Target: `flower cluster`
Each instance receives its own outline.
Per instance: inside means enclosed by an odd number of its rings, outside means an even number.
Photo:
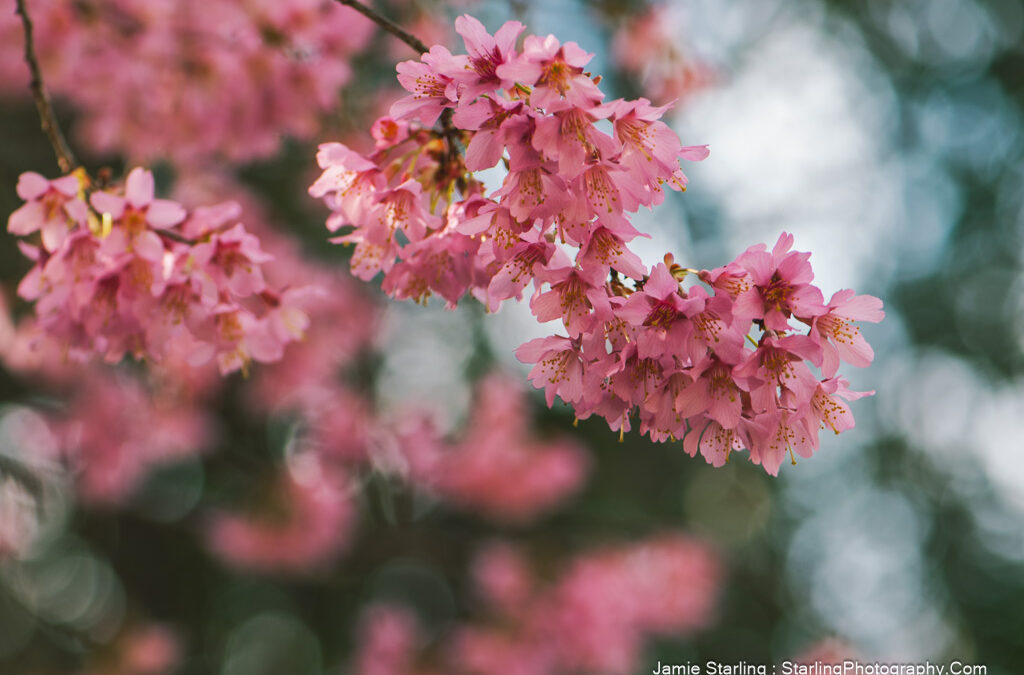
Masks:
[[[281,359],[285,345],[300,338],[309,320],[301,307],[311,288],[290,288],[279,293],[265,284],[261,265],[271,259],[238,220],[238,205],[231,203],[188,211],[176,202],[155,198],[152,173],[136,168],[127,177],[123,191],[98,190],[86,195],[86,180],[81,173],[50,181],[36,173],[24,173],[16,189],[26,203],[11,215],[7,227],[12,234],[32,239],[18,242],[23,253],[36,263],[19,285],[19,296],[35,303],[37,327],[62,341],[74,357],[98,353],[114,363],[127,354],[159,362],[171,358],[197,365],[215,358],[222,374],[245,368],[251,360],[266,362]]]
[[[628,245],[640,234],[628,219],[640,206],[653,207],[664,199],[664,187],[682,191],[687,182],[679,161],[705,158],[706,146],[686,147],[660,118],[666,110],[643,100],[605,102],[596,79],[584,70],[591,56],[574,43],[561,44],[555,37],[527,36],[520,51],[515,46],[523,25],[509,21],[492,36],[471,16],[455,21],[469,54],[454,55],[442,46],[398,67],[398,80],[410,92],[371,128],[377,150],[364,156],[339,143],[323,144],[317,157],[323,173],[309,190],[332,210],[327,229],[353,228],[332,241],[353,244],[353,274],[367,281],[383,271],[383,288],[394,297],[421,300],[436,292],[452,306],[469,292],[495,311],[505,299],[520,298],[532,283],[531,309],[539,322],[561,320],[566,335],[533,340],[516,351],[520,360],[536,364],[530,378],[546,391],[549,406],[557,395],[573,406],[579,419],[599,414],[615,429],[628,430],[634,418],[654,440],[686,439],[686,450],[722,465],[733,449],[749,448],[752,460],[775,475],[786,453],[808,455],[816,448],[819,428],[841,431],[854,425],[846,400],[860,397],[835,373],[839,357],[857,366],[867,365],[873,355],[853,321],[882,319],[881,302],[843,290],[826,306],[804,253],[791,252],[792,237],[783,233],[773,251],[755,245],[726,267],[699,273],[700,284],[684,288],[681,283],[690,272],[667,260],[650,271]],[[489,192],[474,173],[500,165],[506,172],[500,188]],[[821,368],[824,379],[815,378],[806,361]],[[791,319],[804,324],[806,334],[790,326]]]
[[[851,392],[845,379],[836,375],[840,359],[857,366],[868,366],[874,354],[854,322],[882,320],[881,300],[846,290],[837,292],[826,306],[821,291],[809,281],[814,277],[806,253],[791,251],[793,237],[784,233],[770,252],[763,244],[751,247],[727,266],[696,273],[703,283],[686,287],[679,281],[690,274],[667,258],[637,284],[591,314],[591,324],[576,337],[535,338],[517,349],[518,358],[534,365],[529,377],[538,388],[545,388],[549,405],[556,395],[572,405],[578,417],[600,416],[621,433],[631,428],[634,420],[655,441],[682,439],[688,455],[700,454],[715,467],[725,464],[733,450],[749,449],[750,459],[774,476],[787,455],[795,463],[795,453],[808,458],[818,448],[820,428],[838,433],[855,426],[848,402],[874,392]],[[809,366],[821,368],[821,380]],[[803,323],[803,328],[793,328],[791,321]]]
[[[523,25],[510,21],[491,37],[473,17],[462,16],[455,27],[465,39],[470,55],[454,55],[437,45],[419,61],[398,64],[399,81],[411,94],[392,105],[392,116],[379,119],[372,129],[377,151],[366,157],[337,142],[322,145],[317,159],[324,171],[309,192],[324,199],[333,212],[327,223],[331,232],[348,225],[355,229],[334,241],[353,244],[352,272],[366,280],[384,271],[384,288],[395,297],[421,300],[436,293],[453,305],[469,291],[495,309],[506,299],[520,296],[531,280],[565,289],[572,302],[564,311],[572,324],[592,304],[587,292],[602,293],[602,283],[611,270],[639,279],[646,273],[639,259],[625,244],[639,234],[629,223],[626,213],[662,202],[664,184],[679,190],[687,183],[678,159],[701,159],[708,153],[704,147],[685,147],[659,118],[664,111],[644,100],[603,103],[603,95],[582,67],[592,58],[573,43],[562,45],[553,37],[528,36],[522,54],[513,47]],[[501,188],[489,194],[472,173],[500,165],[508,169]],[[452,122],[439,132],[427,127],[443,115]],[[598,129],[598,121],[611,123],[612,135]],[[564,252],[576,248],[575,264]]]
[[[351,79],[350,58],[366,46],[373,32],[372,24],[354,11],[330,0],[189,0],[165,4],[136,0],[65,2],[61,0],[37,0],[31,4],[43,69],[52,93],[68,98],[82,115],[82,140],[92,151],[121,153],[139,162],[159,157],[192,163],[216,156],[239,162],[275,154],[285,134],[309,138],[320,128],[320,115],[338,104],[338,90]],[[28,72],[21,58],[21,27],[12,11],[0,13],[0,88],[27,94]]]
[[[513,663],[517,672],[539,675],[574,672],[629,673],[640,669],[644,642],[654,636],[691,632],[708,621],[721,573],[715,558],[702,544],[672,533],[631,544],[578,555],[553,581],[543,585],[522,551],[506,544],[494,544],[484,550],[475,563],[474,575],[489,615],[482,620],[457,626],[441,650],[440,667],[417,654],[417,643],[421,641],[414,619],[398,608],[377,606],[367,613],[353,673],[361,675],[425,675],[438,672],[478,675],[506,672]]]

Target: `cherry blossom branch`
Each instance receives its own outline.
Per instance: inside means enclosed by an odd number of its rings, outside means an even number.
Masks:
[[[17,12],[21,18],[25,40],[24,58],[31,72],[30,86],[40,118],[41,128],[49,140],[54,150],[59,167],[63,173],[67,174],[77,168],[78,164],[60,128],[52,107],[43,79],[36,55],[33,34],[33,25],[24,0],[16,0]]]

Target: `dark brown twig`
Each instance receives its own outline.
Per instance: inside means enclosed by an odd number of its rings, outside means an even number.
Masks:
[[[355,0],[336,0],[336,1],[357,11],[376,23],[382,28],[402,41],[421,54],[428,52],[429,48],[427,45],[410,33],[399,26],[389,19],[379,14],[371,8]]]
[[[33,25],[25,4],[25,0],[16,0],[17,12],[21,18],[25,39],[24,58],[31,72],[30,86],[40,118],[41,128],[49,140],[55,153],[59,167],[63,173],[67,174],[77,168],[78,164],[59,126],[50,101],[36,56],[33,32]]]

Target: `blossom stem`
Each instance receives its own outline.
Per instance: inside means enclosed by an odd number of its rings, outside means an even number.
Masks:
[[[33,32],[33,25],[24,0],[16,0],[17,12],[20,16],[25,38],[24,57],[31,74],[30,86],[40,118],[41,128],[48,138],[55,153],[58,165],[63,173],[68,174],[79,166],[61,130],[53,110],[43,79],[40,67],[36,56]]]

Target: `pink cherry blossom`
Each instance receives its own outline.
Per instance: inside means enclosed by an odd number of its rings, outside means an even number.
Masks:
[[[862,335],[860,329],[852,322],[857,321],[880,322],[884,317],[881,300],[872,296],[856,295],[851,288],[835,292],[826,307],[828,311],[814,318],[812,324],[811,339],[821,346],[823,353],[822,374],[827,377],[833,377],[836,373],[841,360],[859,367],[865,367],[873,361],[874,352]]]
[[[462,15],[455,20],[455,29],[464,39],[473,75],[466,72],[452,72],[450,76],[467,87],[464,95],[470,98],[495,88],[507,88],[514,83],[501,79],[497,74],[497,69],[509,61],[515,53],[515,43],[518,36],[526,27],[516,21],[506,22],[492,37],[478,20],[469,15]]]
[[[536,363],[528,378],[539,388],[543,387],[548,405],[552,405],[556,395],[571,403],[579,400],[583,395],[583,363],[578,346],[568,338],[557,336],[533,339],[516,349],[516,357],[525,363]]]
[[[80,195],[81,185],[77,176],[67,176],[51,181],[34,172],[26,172],[20,176],[17,187],[18,196],[27,202],[11,214],[8,223],[8,231],[17,236],[26,236],[40,230],[43,247],[50,252],[57,250],[63,243],[72,229],[85,223],[87,215],[87,208]]]
[[[825,312],[821,290],[810,284],[814,275],[808,260],[810,253],[790,252],[793,242],[792,234],[783,233],[770,253],[764,245],[753,246],[735,261],[749,273],[755,295],[749,296],[748,302],[737,302],[735,310],[737,315],[763,321],[766,328],[778,331],[789,330],[788,319],[792,316],[809,319]]]

